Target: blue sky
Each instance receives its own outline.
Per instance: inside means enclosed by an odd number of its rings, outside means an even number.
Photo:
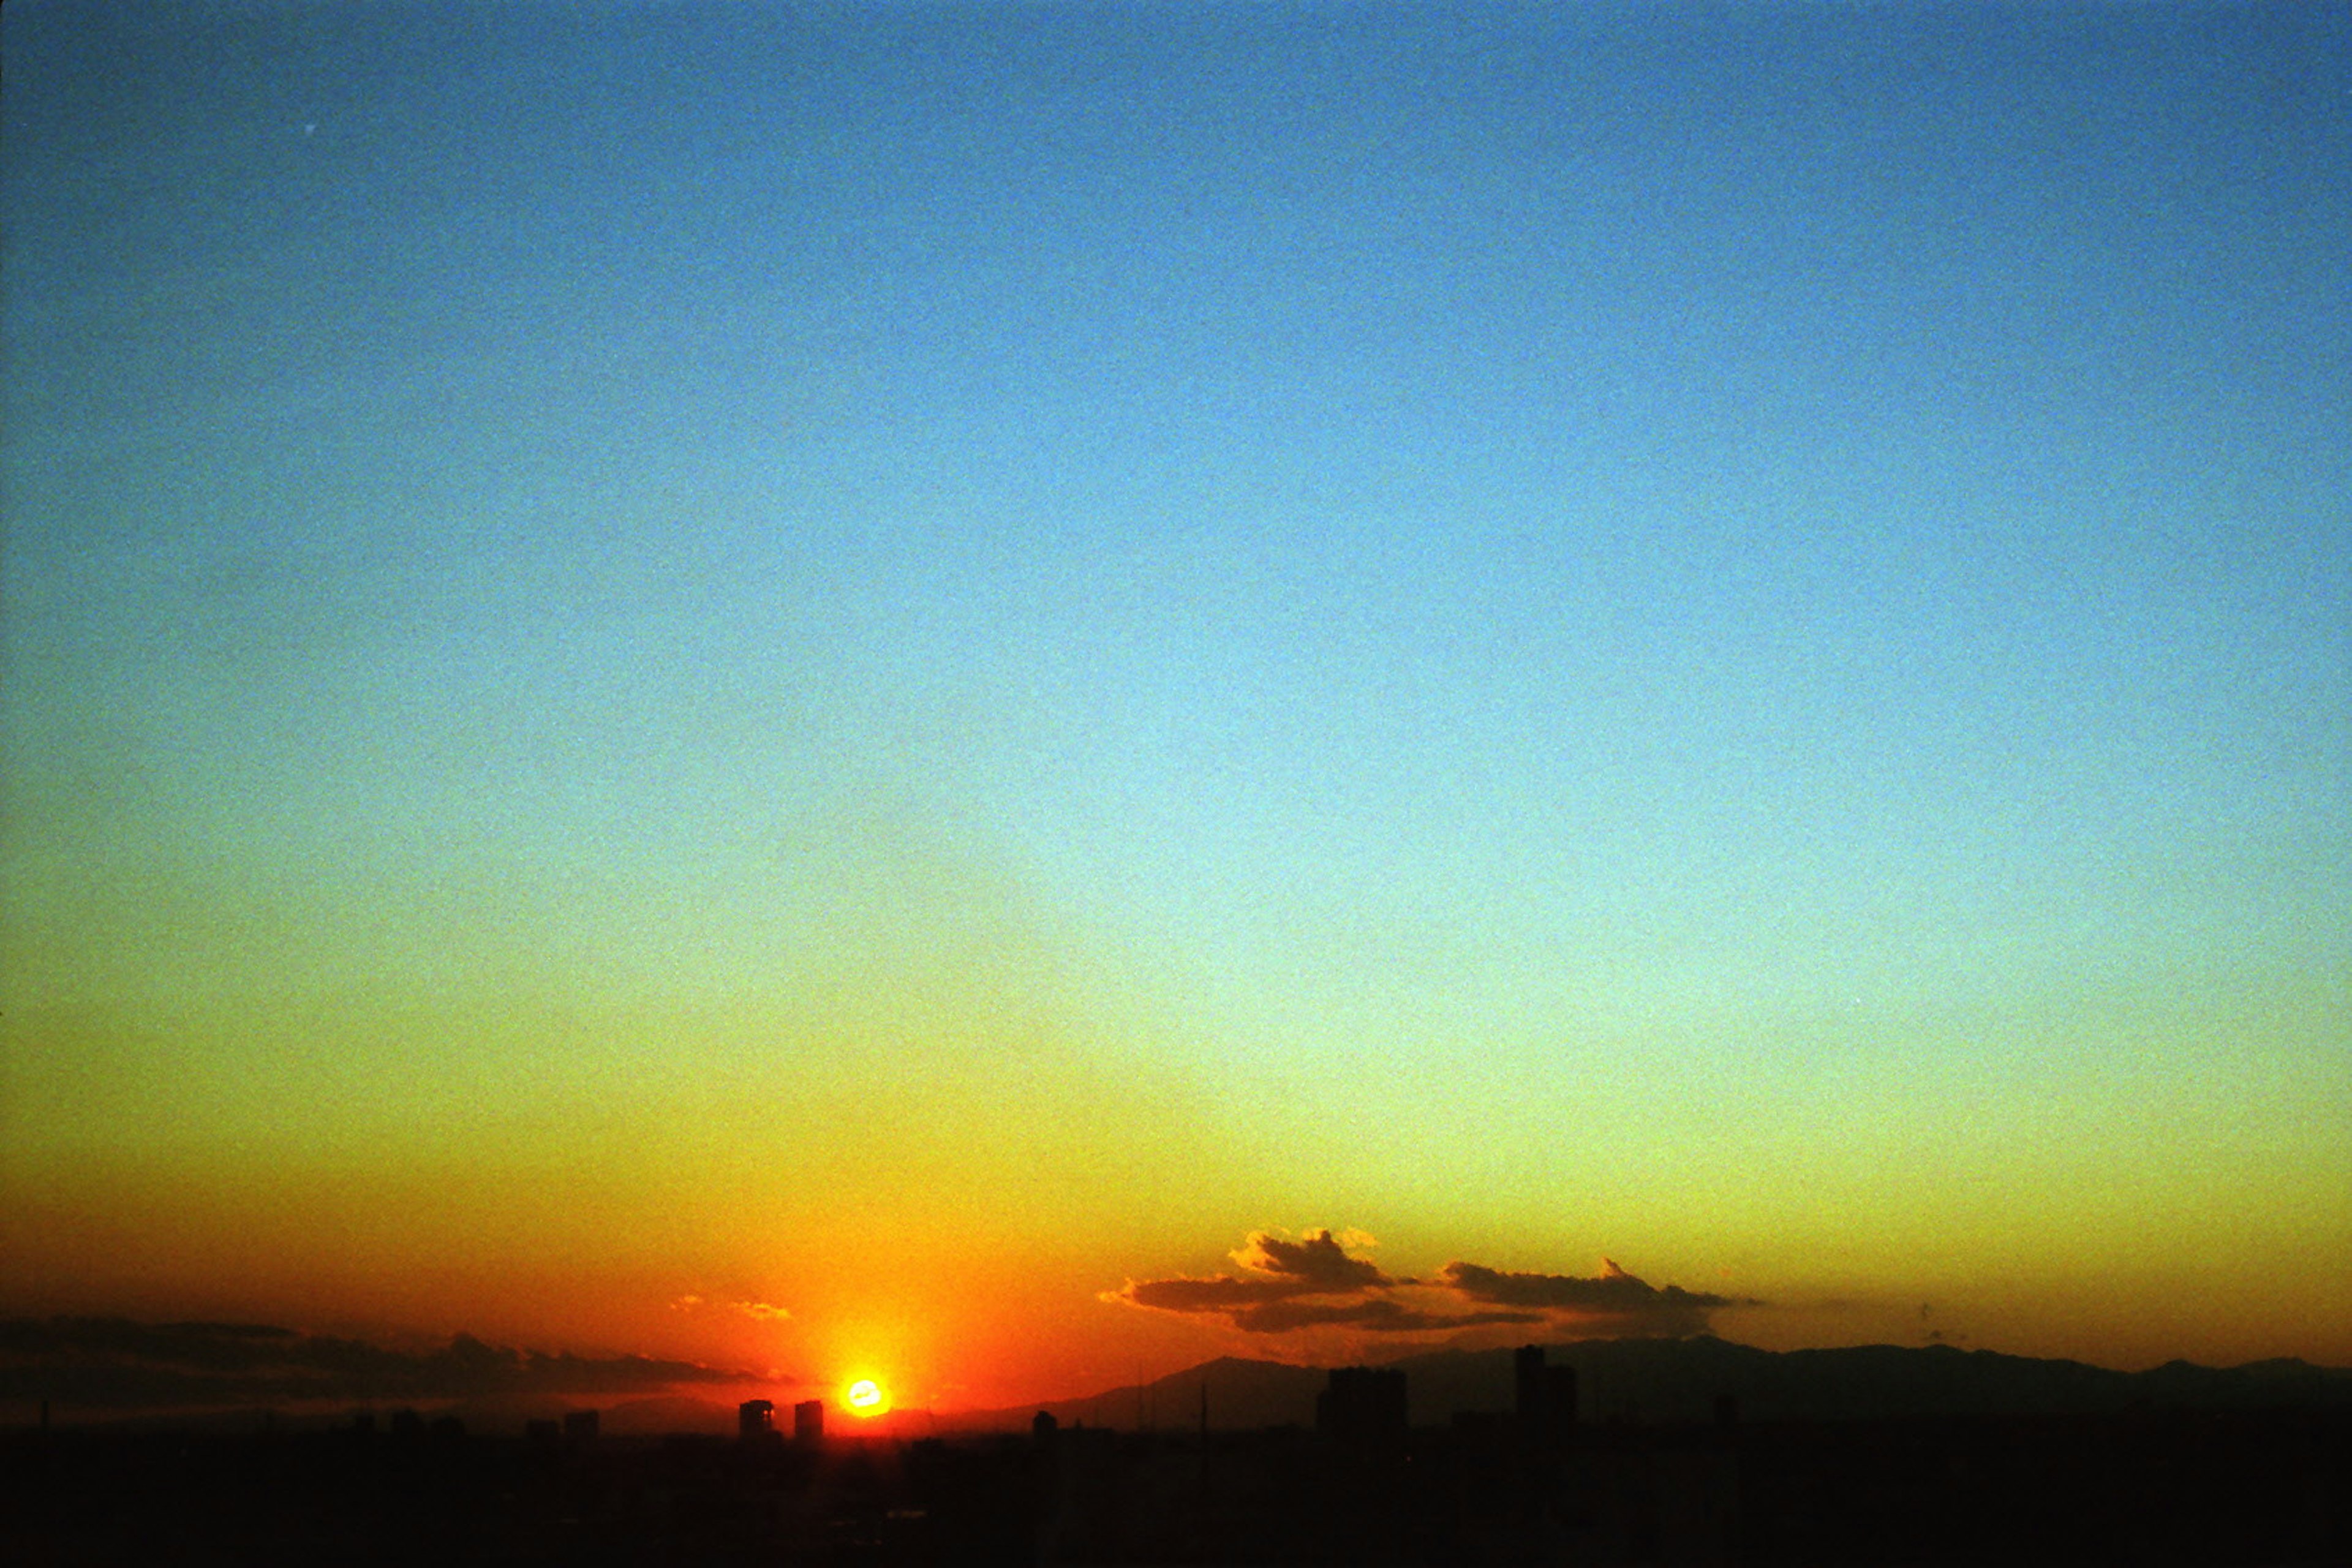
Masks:
[[[1267,1201],[1202,1220],[1207,1241],[1267,1223],[1518,1226],[1633,1167],[1824,1146],[1864,1206],[1890,1150],[1930,1175],[2027,1166],[2162,1189],[2128,1232],[2136,1257],[2191,1214],[2318,1255],[2352,1234],[2344,1174],[2352,425],[2352,15],[2343,7],[299,6],[70,8],[19,3],[7,16],[5,567],[14,1096],[81,1171],[165,1110],[161,1061],[244,1139],[276,1137],[304,1094],[389,1126],[435,1094],[420,1058],[528,1103],[547,1040],[451,1024],[521,990],[581,1009],[857,1011],[883,994],[933,996],[884,1031],[982,1108],[992,1029],[1034,1007],[1089,1071],[1172,1078],[1208,1119],[1251,1129]],[[1841,1235],[1843,1212],[1801,1193],[1672,1235],[1672,1257]],[[293,1067],[320,1016],[400,996],[435,1012],[422,1058],[360,1026],[335,1066]],[[589,1022],[618,1082],[691,1077],[660,1047]],[[1598,1210],[1638,1230],[1675,1207],[1668,1175],[1654,1198]],[[2307,1197],[2262,1215],[2260,1169]]]

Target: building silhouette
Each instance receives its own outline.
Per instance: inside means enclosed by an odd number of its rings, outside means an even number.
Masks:
[[[2352,1394],[2265,1407],[2145,1406],[2032,1415],[1786,1415],[1755,1394],[1734,1423],[1710,1421],[1696,1383],[1670,1418],[1580,1426],[1566,1447],[1521,1447],[1504,1381],[1516,1372],[1507,1352],[1486,1358],[1477,1410],[1403,1432],[1402,1378],[1360,1367],[1328,1379],[1320,1436],[1286,1424],[1191,1436],[1031,1419],[1026,1440],[995,1431],[817,1450],[688,1437],[581,1451],[508,1433],[414,1447],[354,1428],[148,1431],[100,1425],[67,1436],[0,1426],[0,1563],[1051,1563],[1684,1564],[1878,1568],[1885,1564],[2103,1563],[2153,1568],[2352,1563],[2352,1521],[2337,1501],[2352,1442]],[[1531,1398],[1546,1398],[1553,1379],[1530,1373]]]
[[[1332,1369],[1326,1389],[1317,1396],[1316,1422],[1318,1432],[1339,1440],[1401,1439],[1408,1429],[1406,1373],[1401,1369],[1358,1366]]]
[[[1519,1347],[1514,1357],[1516,1421],[1522,1439],[1539,1447],[1563,1446],[1572,1436],[1578,1417],[1579,1392],[1577,1374],[1574,1367],[1547,1365],[1547,1351],[1540,1344]]]
[[[822,1444],[824,1435],[824,1406],[822,1399],[812,1399],[797,1403],[793,1408],[793,1428],[795,1441],[804,1446],[816,1446]]]
[[[773,1402],[764,1399],[753,1399],[742,1403],[739,1407],[739,1436],[745,1440],[756,1440],[773,1433]]]

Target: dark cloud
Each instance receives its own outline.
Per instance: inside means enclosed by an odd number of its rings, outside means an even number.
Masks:
[[[1245,1247],[1234,1256],[1244,1267],[1320,1291],[1388,1286],[1394,1283],[1368,1260],[1350,1257],[1328,1228],[1308,1233],[1302,1240],[1292,1242],[1264,1232],[1252,1234]]]
[[[441,1350],[416,1353],[263,1325],[194,1323],[152,1325],[111,1319],[0,1320],[0,1399],[52,1399],[64,1404],[126,1408],[155,1408],[351,1400],[431,1400],[500,1394],[570,1395],[653,1393],[684,1384],[727,1383],[743,1379],[742,1372],[633,1356],[602,1358],[534,1352],[496,1346],[460,1333]]]
[[[1545,1321],[1543,1313],[1522,1311],[1491,1311],[1463,1314],[1433,1313],[1411,1308],[1390,1297],[1324,1305],[1302,1300],[1277,1301],[1248,1309],[1234,1315],[1234,1325],[1250,1332],[1280,1332],[1318,1326],[1344,1326],[1378,1332],[1409,1332],[1454,1330],[1492,1323],[1529,1323]]]
[[[1131,1282],[1110,1297],[1136,1305],[1181,1313],[1244,1312],[1298,1297],[1384,1289],[1395,1284],[1369,1261],[1349,1256],[1329,1230],[1311,1231],[1297,1242],[1263,1232],[1254,1234],[1232,1256],[1248,1273],[1202,1278],[1181,1276],[1161,1280]]]
[[[1130,1282],[1104,1299],[1174,1313],[1220,1315],[1242,1331],[1274,1334],[1321,1328],[1401,1333],[1445,1331],[1492,1324],[1541,1324],[1594,1334],[1685,1334],[1705,1331],[1713,1310],[1757,1302],[1668,1286],[1657,1289],[1604,1258],[1602,1274],[1593,1277],[1507,1272],[1460,1260],[1447,1265],[1434,1279],[1394,1279],[1357,1256],[1327,1228],[1295,1240],[1257,1233],[1233,1255],[1244,1273]]]
[[[1474,1300],[1515,1306],[1619,1312],[1670,1308],[1700,1310],[1759,1304],[1749,1300],[1690,1291],[1670,1285],[1661,1289],[1622,1269],[1613,1260],[1603,1258],[1603,1274],[1590,1278],[1498,1271],[1466,1262],[1452,1262],[1440,1271],[1440,1282]]]
[[[1282,1279],[1253,1279],[1222,1276],[1210,1278],[1178,1277],[1163,1280],[1130,1282],[1120,1294],[1134,1304],[1178,1312],[1208,1312],[1240,1310],[1307,1293],[1310,1288]]]

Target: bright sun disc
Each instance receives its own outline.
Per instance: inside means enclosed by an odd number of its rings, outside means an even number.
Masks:
[[[883,1392],[873,1380],[862,1379],[851,1384],[845,1394],[846,1403],[853,1411],[861,1415],[879,1414],[884,1402]]]

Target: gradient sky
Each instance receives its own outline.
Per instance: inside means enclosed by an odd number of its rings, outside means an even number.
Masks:
[[[0,1309],[198,1315],[710,1359],[824,1383],[875,1370],[909,1404],[1071,1393],[1219,1353],[1344,1353],[1344,1340],[1233,1332],[1099,1298],[1131,1279],[1214,1272],[1253,1230],[1360,1227],[1385,1269],[1599,1270],[1769,1302],[1718,1314],[1718,1332],[1773,1346],[1921,1337],[2110,1363],[2352,1354],[2352,7],[78,5],[15,3],[5,28],[5,931],[0,931]]]

